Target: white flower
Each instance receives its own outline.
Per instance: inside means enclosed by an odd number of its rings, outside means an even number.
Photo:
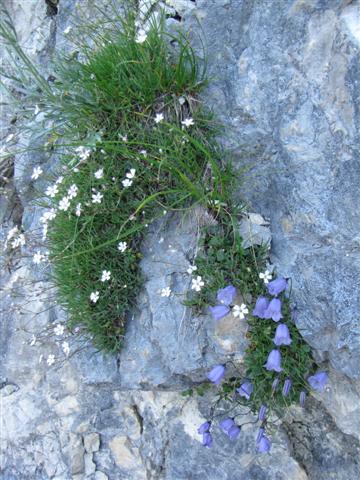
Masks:
[[[44,255],[39,252],[41,251],[38,251],[34,254],[33,259],[33,263],[36,264],[40,264],[45,258],[45,256]]]
[[[62,349],[65,355],[68,356],[70,352],[70,350],[69,343],[66,341],[65,340],[62,344]]]
[[[78,218],[81,214],[81,203],[78,203],[76,206],[75,214]]]
[[[118,246],[118,250],[123,253],[127,248],[127,242],[119,242]]]
[[[125,188],[130,187],[132,185],[133,181],[127,178],[123,180],[122,179],[122,183]]]
[[[128,139],[127,135],[122,135],[124,136],[120,135],[120,139],[124,142],[126,143],[128,140]]]
[[[164,297],[170,297],[171,293],[171,289],[168,287],[161,289],[161,296]]]
[[[95,80],[96,78],[96,76],[93,72],[90,76],[91,81],[92,80]]]
[[[63,176],[59,176],[56,181],[55,183],[57,184],[61,184],[64,178]]]
[[[72,184],[69,188],[67,193],[68,193],[69,200],[70,199],[75,198],[77,196],[78,192],[78,188],[76,184]]]
[[[18,237],[13,240],[11,244],[12,248],[17,248],[17,247],[25,245],[25,236],[24,234],[20,234]]]
[[[154,119],[155,123],[157,123],[157,124],[163,121],[164,119],[164,115],[161,113],[157,113]]]
[[[197,278],[196,279],[192,279],[192,283],[191,288],[192,289],[198,292],[201,290],[204,285],[204,283],[201,276],[197,276]]]
[[[58,187],[55,183],[55,185],[48,186],[45,192],[46,195],[52,198],[54,198],[58,192]]]
[[[42,231],[42,240],[45,241],[47,237],[48,229],[48,225],[46,222],[43,226]]]
[[[98,301],[99,297],[99,291],[95,291],[90,294],[90,301],[94,303],[96,303]],[[103,279],[102,281],[104,281]]]
[[[58,206],[59,210],[66,211],[69,209],[70,205],[70,201],[68,197],[63,197],[60,201]]]
[[[55,335],[60,336],[64,334],[65,328],[63,325],[59,324],[57,324],[54,329],[54,331]]]
[[[141,154],[145,157],[147,157],[147,151],[144,149],[143,148],[140,152],[140,154]]]
[[[47,364],[50,366],[54,364],[55,362],[55,356],[52,354],[50,354],[47,359]]]
[[[31,179],[36,180],[40,177],[39,176],[43,173],[43,169],[42,171],[41,167],[37,166],[38,167],[34,167],[31,177]]]
[[[91,149],[87,147],[83,146],[80,146],[76,148],[75,151],[79,156],[83,162],[84,161],[87,160],[91,153]]]
[[[103,178],[103,174],[104,174],[103,168],[101,168],[97,170],[94,174],[94,175],[96,179],[100,179]]]
[[[270,281],[272,278],[272,274],[267,270],[264,272],[259,274],[259,278],[263,280],[265,284],[269,283],[269,279]]]
[[[135,176],[136,170],[132,168],[131,170],[130,168],[130,171],[126,173],[126,178],[131,179],[133,179]]]
[[[187,268],[187,273],[190,275],[197,270],[197,266],[193,265],[190,265],[188,269]]]
[[[140,29],[137,34],[135,41],[135,42],[140,44],[144,43],[147,38],[147,35],[145,31],[146,30]]]
[[[92,194],[92,203],[98,203],[100,204],[102,200],[103,196],[100,192],[96,192],[98,193]]]
[[[194,120],[191,118],[187,118],[181,122],[182,125],[188,128],[189,127],[193,125],[194,125]]]
[[[56,212],[54,208],[53,208],[49,210],[44,212],[42,216],[40,218],[40,222],[42,223],[46,223],[51,220],[53,220],[56,216]]]
[[[72,26],[69,26],[65,28],[63,32],[65,35],[69,34],[71,32],[72,28]]]
[[[11,240],[16,234],[17,236],[18,231],[18,227],[16,226],[9,230],[9,231],[7,235],[7,241]]]
[[[234,316],[235,317],[239,317],[240,319],[244,319],[246,314],[250,313],[246,305],[244,304],[239,305],[234,305],[232,312]]]
[[[109,281],[111,276],[111,272],[109,271],[104,270],[103,272],[102,270],[101,282]]]

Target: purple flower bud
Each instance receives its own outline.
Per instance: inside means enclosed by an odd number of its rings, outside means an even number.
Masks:
[[[240,427],[234,424],[228,431],[227,434],[230,440],[237,440],[235,439],[239,436],[241,429]]]
[[[219,289],[217,293],[217,300],[222,304],[228,306],[232,304],[237,292],[235,287],[231,285],[228,286],[222,289]]]
[[[290,379],[286,379],[284,383],[282,393],[284,397],[288,395],[290,391],[292,384],[292,383]]]
[[[269,305],[269,300],[265,297],[261,296],[257,299],[255,307],[252,313],[252,315],[263,319],[264,317],[265,319],[264,314]]]
[[[328,381],[328,376],[326,372],[318,372],[314,375],[309,377],[307,380],[310,385],[314,390],[323,391],[325,386]]]
[[[305,406],[306,397],[306,393],[305,391],[301,391],[300,393],[299,402],[300,400],[300,405],[303,409]]]
[[[226,418],[219,423],[219,426],[226,434],[234,424],[234,420],[230,418]]]
[[[279,385],[280,381],[279,377],[276,377],[273,382],[272,385],[272,392],[274,393],[277,389]]]
[[[289,330],[286,324],[280,323],[277,327],[273,341],[277,346],[284,345],[290,345],[292,341],[290,335]]]
[[[263,434],[259,441],[257,444],[257,451],[261,453],[265,453],[269,451],[271,447],[271,443],[269,439],[264,435]]]
[[[223,365],[217,365],[212,368],[212,369],[208,374],[207,376],[210,381],[217,385],[219,385],[221,381],[225,374],[226,370],[225,366]]]
[[[268,319],[272,319],[276,322],[278,322],[283,317],[281,313],[281,302],[278,298],[273,298],[270,303],[268,307],[265,311],[264,314],[264,318]]]
[[[209,311],[215,320],[219,320],[224,317],[229,313],[230,309],[228,306],[222,305],[217,305],[213,307],[209,307]]]
[[[273,296],[276,296],[287,288],[287,280],[284,278],[278,278],[268,283],[267,286],[269,294]]]
[[[212,443],[212,436],[209,432],[205,432],[203,435],[202,444],[204,446],[210,448],[210,447]]]
[[[267,409],[266,405],[261,405],[259,412],[258,418],[261,422],[262,421],[265,419],[265,414],[266,416]]]
[[[260,441],[260,440],[264,434],[265,433],[265,429],[261,427],[262,428],[259,428],[256,440],[256,443],[259,443]]]
[[[202,434],[208,432],[210,428],[211,424],[211,422],[206,422],[201,425],[200,426],[197,431],[198,431],[199,434]]]
[[[263,366],[269,371],[273,371],[280,372],[284,369],[281,368],[281,354],[279,350],[273,349],[270,353],[267,360],[266,364]]]
[[[240,387],[236,390],[239,394],[241,397],[245,397],[248,401],[250,398],[251,394],[253,390],[253,386],[251,382],[249,381],[244,381],[246,382],[242,383]]]

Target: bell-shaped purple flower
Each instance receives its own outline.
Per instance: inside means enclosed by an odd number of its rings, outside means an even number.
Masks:
[[[225,374],[226,370],[225,366],[223,365],[217,365],[212,368],[212,369],[208,374],[207,376],[210,381],[217,385],[219,385],[221,381]]]
[[[234,424],[228,431],[227,434],[230,440],[234,441],[239,436],[241,429],[240,427]]]
[[[286,324],[280,323],[277,327],[273,341],[277,346],[284,345],[290,345],[292,341],[290,335],[289,330]]]
[[[201,425],[200,426],[197,431],[200,435],[201,434],[208,432],[210,428],[211,424],[211,422],[207,422],[209,421],[205,422]]]
[[[321,391],[321,393],[324,389],[324,388],[328,381],[328,376],[326,372],[317,372],[315,375],[308,377],[307,381],[314,390]]]
[[[273,382],[272,385],[272,392],[274,393],[277,389],[279,385],[280,381],[279,377],[276,377]]]
[[[290,379],[286,379],[283,386],[282,394],[284,397],[288,395],[290,391],[292,384],[291,380]]]
[[[268,283],[267,286],[269,294],[273,296],[276,296],[286,289],[287,285],[287,280],[284,278],[278,278]]]
[[[299,400],[300,405],[303,409],[305,406],[306,397],[306,393],[305,391],[301,391],[300,393]]]
[[[256,440],[256,443],[258,443],[264,434],[265,433],[265,429],[261,427],[262,428],[259,428]]]
[[[262,404],[259,410],[258,418],[261,422],[262,421],[264,420],[266,415],[267,409],[266,405]]]
[[[213,307],[209,307],[209,311],[215,320],[219,320],[224,317],[230,312],[230,308],[228,306],[222,305],[217,305]]]
[[[268,308],[265,310],[264,314],[264,318],[268,319],[272,319],[276,322],[278,322],[283,317],[281,313],[281,301],[277,298],[273,298],[269,304]]]
[[[269,305],[269,301],[266,297],[262,296],[259,296],[257,300],[255,306],[254,311],[253,309],[252,315],[262,319],[266,318],[264,316],[264,315]]]
[[[280,372],[284,369],[281,368],[281,354],[279,350],[273,349],[270,353],[267,360],[266,364],[263,366],[269,371],[273,371]]]
[[[228,433],[228,432],[234,425],[235,424],[233,419],[231,418],[226,418],[219,423],[219,427],[226,433]]]
[[[210,448],[210,447],[212,443],[212,436],[209,432],[205,432],[203,435],[202,444],[204,446]]]
[[[231,285],[228,286],[222,289],[219,289],[217,293],[217,298],[218,302],[224,305],[228,306],[232,304],[237,292],[235,287]]]
[[[253,384],[249,381],[245,381],[245,382],[241,384],[239,388],[236,390],[239,394],[241,397],[245,397],[248,401],[250,398],[251,394],[253,391]]]
[[[269,439],[264,435],[262,435],[258,443],[257,444],[257,451],[261,453],[265,453],[270,451],[271,445],[271,443]]]

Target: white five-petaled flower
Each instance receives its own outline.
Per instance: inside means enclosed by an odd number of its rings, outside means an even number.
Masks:
[[[104,172],[103,168],[101,168],[97,170],[94,174],[94,175],[96,179],[100,179],[103,178]]]
[[[188,269],[187,268],[187,273],[190,275],[197,270],[197,266],[193,265],[190,265]]]
[[[51,355],[48,355],[47,362],[48,365],[50,366],[54,364],[55,362],[55,356],[53,354],[49,354]]]
[[[187,128],[193,125],[194,125],[194,121],[193,118],[187,118],[185,119],[181,122],[182,125]]]
[[[63,176],[59,176],[56,181],[55,183],[57,184],[61,184],[64,178]]]
[[[145,42],[147,38],[147,35],[144,29],[140,29],[137,34],[136,39],[135,37],[135,42],[141,44]]]
[[[53,220],[56,216],[56,212],[54,208],[53,208],[49,210],[44,212],[42,216],[40,218],[40,222],[44,224],[51,220]]]
[[[122,179],[122,183],[125,188],[127,188],[131,186],[133,182],[134,181],[127,178],[126,177],[123,181]]]
[[[68,356],[70,352],[70,350],[69,343],[66,341],[65,340],[62,344],[62,349],[65,355]]]
[[[136,170],[132,168],[131,170],[126,173],[126,178],[131,179],[133,179],[135,176]]]
[[[55,184],[56,185],[52,185],[48,186],[45,192],[46,195],[52,198],[54,198],[58,192],[58,186]]]
[[[103,272],[102,270],[101,282],[109,281],[111,277],[111,272],[109,271],[104,270]]]
[[[263,280],[265,284],[269,283],[269,282],[272,278],[272,274],[267,270],[264,272],[259,273],[259,278]]]
[[[67,193],[68,193],[69,200],[70,199],[75,198],[77,196],[78,192],[78,188],[76,184],[72,184],[69,188]]]
[[[19,234],[19,236],[12,241],[11,246],[12,248],[16,248],[25,245],[25,235],[23,234]]]
[[[100,204],[102,200],[103,196],[104,195],[99,192],[94,193],[96,194],[92,194],[92,203],[98,203]]]
[[[84,161],[87,160],[91,153],[91,149],[87,147],[83,146],[80,146],[76,148],[75,151],[79,156],[83,162]]]
[[[171,293],[171,291],[170,287],[166,287],[161,290],[161,296],[164,297],[170,297]]]
[[[235,317],[239,317],[240,319],[244,319],[246,314],[250,313],[246,305],[247,304],[241,304],[240,306],[238,305],[234,305],[232,312],[234,316]]]
[[[31,177],[31,179],[36,180],[38,179],[43,172],[44,171],[40,168],[42,167],[36,166],[38,167],[34,167]]]
[[[121,140],[126,143],[128,140],[128,139],[127,135],[120,135]]]
[[[197,278],[196,279],[192,279],[192,283],[191,288],[192,289],[198,292],[201,291],[202,287],[205,285],[203,281],[201,276],[197,276]]]
[[[59,210],[66,211],[69,209],[70,205],[70,201],[68,197],[63,197],[60,201],[58,206]]]
[[[163,121],[164,119],[164,115],[161,113],[157,113],[154,119],[155,123],[157,123],[157,124]]]
[[[99,291],[94,291],[96,292],[91,292],[90,297],[90,301],[94,303],[96,303],[98,301],[99,297]],[[103,279],[102,281],[104,281]]]
[[[60,336],[64,334],[65,329],[64,325],[60,324],[57,324],[54,329],[54,331],[55,335]]]
[[[39,251],[38,251],[34,254],[33,259],[33,263],[36,264],[40,264],[45,258],[45,256]]]
[[[118,250],[123,253],[127,248],[127,242],[119,242],[118,246]]]
[[[81,210],[82,211],[81,207],[81,203],[78,203],[76,206],[75,214],[78,218],[81,214]]]

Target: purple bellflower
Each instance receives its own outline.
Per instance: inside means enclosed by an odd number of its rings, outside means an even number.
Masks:
[[[287,285],[287,280],[284,278],[277,278],[267,284],[268,291],[270,295],[275,296],[279,295],[280,293],[286,289]]]
[[[306,397],[306,393],[305,391],[301,391],[300,394],[299,399],[300,405],[303,409],[305,406]]]
[[[236,440],[239,435],[241,431],[241,428],[238,426],[234,424],[228,431],[227,434],[230,440],[234,441],[235,440]]]
[[[291,380],[290,379],[286,379],[283,386],[282,394],[284,397],[288,395],[290,391],[292,384]]]
[[[271,443],[269,439],[264,435],[262,435],[258,443],[257,444],[257,451],[261,453],[264,453],[269,452],[269,451],[271,447]]]
[[[264,315],[269,305],[269,301],[266,297],[262,296],[259,296],[257,300],[255,306],[254,311],[253,309],[252,315],[263,319],[265,318]]]
[[[203,434],[209,431],[211,424],[211,422],[207,422],[209,421],[205,422],[201,425],[200,426],[197,431],[199,434]]]
[[[202,442],[203,446],[210,448],[210,447],[212,443],[212,436],[209,432],[205,432],[203,435],[203,437]]]
[[[228,306],[224,305],[217,305],[213,307],[209,307],[209,311],[215,320],[219,320],[224,317],[230,312],[230,308]]]
[[[223,365],[217,365],[212,368],[212,370],[207,374],[208,379],[216,385],[219,385],[225,374],[226,370],[225,366]]]
[[[317,372],[315,375],[308,377],[307,381],[313,389],[321,392],[325,389],[324,388],[328,381],[328,376],[326,372]]]
[[[231,418],[226,418],[219,423],[219,427],[226,433],[235,425],[234,420]]]
[[[256,440],[256,443],[259,443],[260,439],[261,439],[265,432],[265,429],[261,427],[262,428],[259,428]]]
[[[267,409],[266,405],[262,404],[259,410],[258,420],[263,421],[265,418],[265,414],[266,416]]]
[[[273,382],[272,385],[272,392],[274,393],[277,389],[279,385],[280,381],[279,377],[276,377]]]
[[[280,372],[284,369],[281,368],[281,354],[279,350],[273,349],[270,353],[267,360],[266,364],[263,366],[269,371],[273,371]]]
[[[281,313],[281,302],[278,298],[273,298],[269,304],[268,308],[265,310],[264,314],[264,318],[268,319],[272,319],[276,322],[278,322],[283,317]]]
[[[253,386],[251,382],[249,381],[245,381],[245,382],[241,384],[239,388],[236,390],[242,398],[243,397],[245,397],[248,401],[250,398],[251,394],[253,390]]]
[[[217,293],[217,299],[219,303],[228,306],[232,304],[237,292],[235,287],[231,285],[228,286],[222,289],[219,289]]]
[[[280,323],[277,327],[273,341],[277,346],[284,345],[290,345],[292,341],[290,335],[289,330],[286,324]]]

